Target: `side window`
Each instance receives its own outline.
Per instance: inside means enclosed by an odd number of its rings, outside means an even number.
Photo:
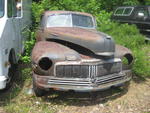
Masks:
[[[8,18],[11,18],[13,14],[13,10],[12,12],[13,7],[12,9],[13,4],[12,0],[7,0],[7,4],[8,2],[7,7],[7,12]]]
[[[123,14],[124,15],[129,16],[132,12],[133,8],[126,8]]]
[[[124,8],[117,8],[114,15],[118,15],[116,16],[121,15],[122,15],[124,11]]]
[[[4,0],[0,0],[0,17],[3,17],[4,15]]]
[[[114,14],[114,15],[119,16],[130,16],[133,10],[133,7],[124,7],[120,8],[117,8]]]
[[[72,19],[74,27],[75,26],[88,27],[94,27],[94,24],[92,18],[93,17],[81,15],[73,14],[72,15]]]
[[[14,0],[7,0],[7,14],[8,18],[15,17],[17,16],[16,11],[16,1]]]

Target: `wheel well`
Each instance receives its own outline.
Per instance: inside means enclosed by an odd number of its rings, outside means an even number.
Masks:
[[[128,62],[128,65],[132,64],[133,60],[133,56],[130,54],[125,54],[124,57],[127,58]]]

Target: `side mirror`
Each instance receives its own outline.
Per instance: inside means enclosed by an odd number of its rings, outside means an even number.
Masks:
[[[138,17],[144,17],[145,16],[144,13],[140,12],[138,13]]]

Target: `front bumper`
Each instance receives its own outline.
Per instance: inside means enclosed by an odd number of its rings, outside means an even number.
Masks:
[[[128,81],[132,78],[132,74],[131,70],[126,70],[119,73],[117,73],[100,77],[94,78],[93,79],[91,78],[81,79],[83,78],[58,78],[50,76],[41,76],[34,73],[33,72],[33,77],[35,80],[35,84],[40,88],[47,89],[51,88],[57,90],[62,90],[64,91],[71,90],[83,92],[97,91],[107,89],[113,86],[117,86],[124,83]]]

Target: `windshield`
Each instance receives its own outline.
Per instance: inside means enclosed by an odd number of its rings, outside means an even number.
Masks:
[[[81,27],[92,28],[94,27],[94,23],[92,17],[83,15],[73,14],[53,14],[55,15],[50,15],[48,18],[47,23],[47,27]]]
[[[0,0],[0,16],[1,18],[4,14],[4,0]]]
[[[47,27],[71,27],[71,15],[69,14],[63,14],[59,15],[52,15],[48,17],[47,23]]]

